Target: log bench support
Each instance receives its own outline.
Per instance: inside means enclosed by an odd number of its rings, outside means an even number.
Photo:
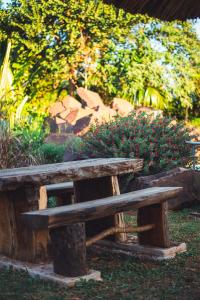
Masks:
[[[87,274],[86,258],[85,235],[85,223],[76,223],[78,224],[73,224],[56,228],[51,229],[50,234],[52,247],[53,263],[54,272],[57,274],[62,275],[69,277],[73,277],[80,276]]]
[[[111,234],[133,232],[139,232],[139,244],[142,245],[165,248],[169,247],[169,240],[167,220],[167,200],[176,196],[183,189],[178,187],[156,187],[110,197],[59,207],[24,213],[22,217],[24,222],[33,230],[45,229],[49,228],[50,232],[51,241],[53,248],[53,263],[55,273],[66,276],[81,276],[87,274],[86,257],[86,245],[89,246],[96,240],[98,240]],[[138,210],[138,225],[136,228],[130,227],[121,227],[111,226],[110,233],[108,228],[102,230],[102,225],[100,231],[96,231],[97,227],[95,225],[95,234],[86,241],[86,237],[84,223],[89,221],[98,220],[100,225],[100,220],[128,210]]]
[[[169,203],[166,202],[162,203],[158,203],[140,208],[138,209],[137,218],[137,222],[138,226],[144,226],[148,224],[153,224],[155,225],[153,229],[147,232],[145,231],[138,234],[138,238],[140,246],[141,245],[150,245],[155,247],[168,248],[170,247],[169,233],[168,230],[168,204]]]

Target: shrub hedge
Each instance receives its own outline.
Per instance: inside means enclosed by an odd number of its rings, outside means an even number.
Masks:
[[[79,158],[84,158],[89,157],[93,158],[102,157],[119,157],[140,158],[144,158],[144,165],[143,174],[152,174],[178,166],[183,166],[187,165],[190,159],[190,147],[184,141],[190,139],[190,134],[189,129],[179,122],[178,123],[167,117],[158,116],[155,118],[144,113],[138,114],[133,113],[127,117],[122,118],[118,118],[114,121],[100,126],[97,123],[84,138],[79,153]]]

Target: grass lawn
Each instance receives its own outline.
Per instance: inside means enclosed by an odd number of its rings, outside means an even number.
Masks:
[[[160,263],[156,262],[141,262],[135,259],[116,255],[99,257],[90,257],[90,267],[101,270],[104,281],[99,283],[93,282],[82,282],[72,289],[65,289],[37,279],[32,279],[24,272],[14,272],[10,270],[0,270],[0,300],[60,300],[93,300],[97,299],[106,300],[163,299],[179,299],[183,300],[188,299],[200,299],[200,220],[192,219],[189,215],[190,211],[200,210],[200,206],[192,209],[186,209],[180,212],[176,212],[170,213],[170,226],[172,239],[176,241],[186,241],[188,248],[188,252],[183,254],[178,255],[176,259]]]

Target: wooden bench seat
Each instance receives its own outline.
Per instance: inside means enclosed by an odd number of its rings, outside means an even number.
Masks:
[[[142,207],[162,202],[174,197],[179,193],[182,188],[180,187],[152,187],[146,189],[123,194],[96,200],[79,203],[36,211],[31,211],[23,214],[23,218],[26,222],[27,225],[36,230],[40,229],[53,228],[65,225],[92,220],[122,212],[128,211],[132,209],[138,209]]]
[[[76,276],[85,275],[87,271],[86,262],[86,245],[85,222],[89,220],[100,219],[107,216],[135,209],[139,211],[137,220],[138,226],[135,231],[139,232],[138,239],[140,244],[161,247],[165,248],[169,247],[169,240],[167,218],[167,200],[177,196],[182,187],[154,187],[146,189],[96,200],[89,201],[65,206],[23,213],[22,217],[24,222],[33,230],[41,230],[49,228],[52,248],[54,269],[55,273],[67,276]],[[127,230],[122,228],[122,232]],[[106,236],[104,231],[103,236]]]

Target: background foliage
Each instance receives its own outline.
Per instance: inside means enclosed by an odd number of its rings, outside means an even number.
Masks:
[[[83,86],[99,92],[105,101],[109,103],[110,99],[115,96],[124,98],[137,105],[146,105],[164,109],[171,113],[182,117],[189,112],[198,114],[199,108],[199,75],[198,68],[200,64],[200,43],[193,28],[192,23],[173,22],[169,23],[151,19],[146,16],[128,14],[109,5],[104,4],[101,0],[71,0],[67,1],[53,0],[41,1],[12,0],[6,8],[1,6],[0,13],[0,61],[3,62],[8,41],[12,44],[10,63],[13,74],[13,89],[15,97],[10,95],[0,100],[4,118],[9,118],[11,109],[15,114],[19,105],[26,99],[21,114],[28,117],[28,123],[37,117],[40,123],[48,113],[47,109],[50,103],[55,102],[63,89],[66,93],[75,94],[76,87]]]

